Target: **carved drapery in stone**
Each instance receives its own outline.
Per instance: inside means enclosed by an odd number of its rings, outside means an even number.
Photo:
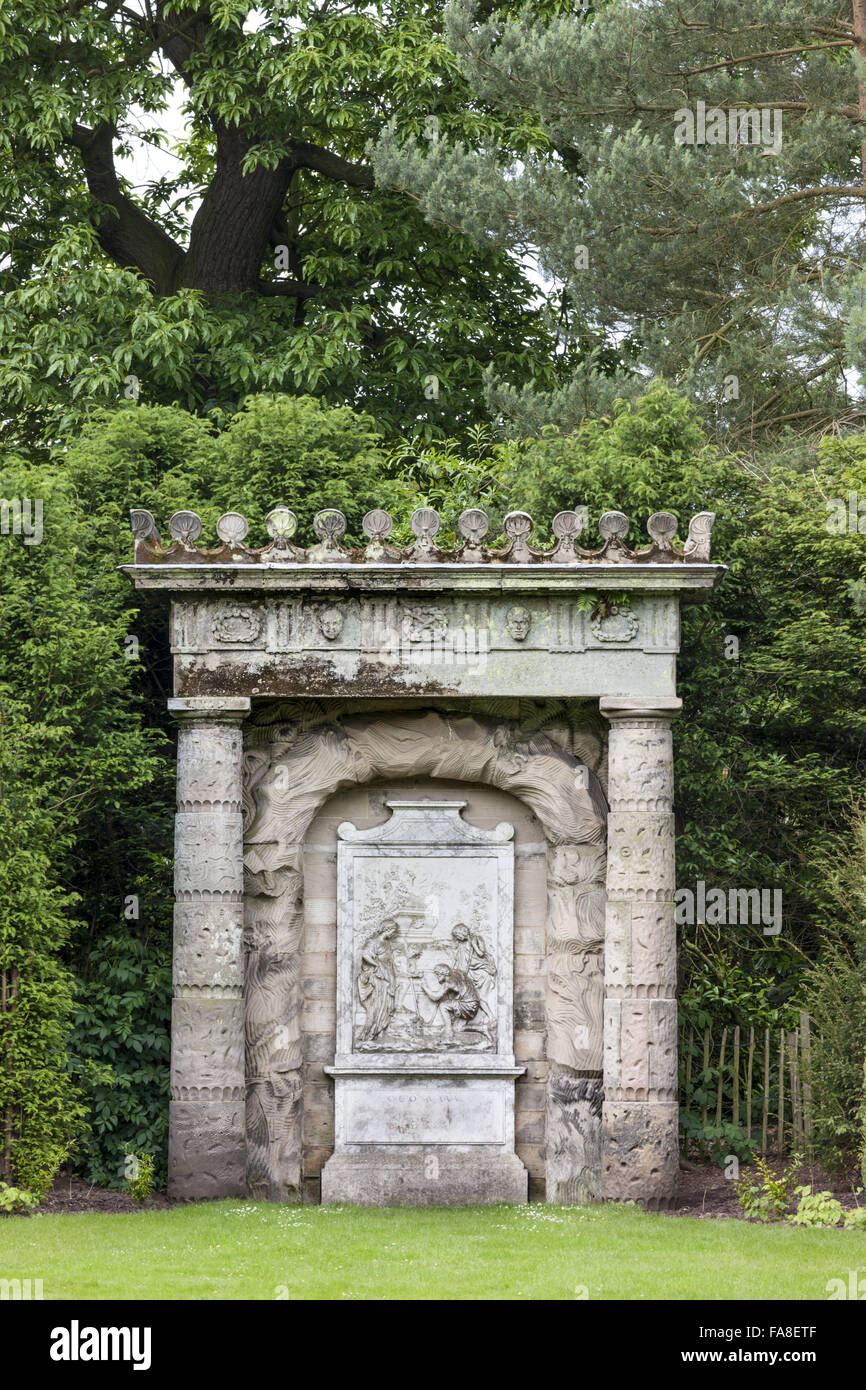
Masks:
[[[286,710],[286,721],[251,731],[245,755],[247,985],[246,990],[248,1177],[252,1195],[283,1201],[297,1199],[301,1188],[302,1002],[300,963],[303,929],[302,843],[310,822],[327,799],[342,787],[382,779],[427,777],[486,784],[516,795],[538,816],[549,842],[549,935],[548,1054],[553,1064],[548,1089],[548,1132],[554,1139],[548,1171],[548,1200],[597,1196],[600,1159],[598,1109],[600,1091],[604,896],[605,797],[595,772],[545,734],[528,732],[511,722],[458,713],[406,712],[344,715],[327,722],[320,706],[298,704]],[[598,741],[589,729],[581,736],[598,761]]]

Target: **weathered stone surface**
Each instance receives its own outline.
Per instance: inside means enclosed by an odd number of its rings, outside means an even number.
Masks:
[[[246,1191],[246,1170],[245,1108],[242,1095],[232,1101],[174,1101],[171,1108],[169,1154],[169,1192],[176,1200],[202,1200],[245,1195]]]
[[[418,1150],[408,1148],[389,1153],[380,1149],[374,1154],[335,1154],[322,1169],[322,1203],[378,1206],[455,1206],[526,1202],[528,1186],[527,1171],[515,1153],[439,1153],[430,1148]]]
[[[487,1159],[476,1173],[476,1153],[514,1158],[514,1061],[512,1043],[513,995],[513,827],[505,822],[487,831],[462,819],[465,801],[400,800],[388,801],[389,820],[365,830],[345,821],[338,829],[338,1020],[335,1080],[335,1153],[322,1172],[330,1200],[362,1200],[362,1181],[371,1174],[370,1156],[379,1153],[386,1164],[394,1145],[410,1145],[439,1169],[440,1160],[462,1156],[459,1169],[449,1162],[449,1183],[460,1171],[457,1188],[439,1177],[441,1203],[486,1201]]]
[[[175,831],[175,890],[174,997],[172,1008],[171,1099],[169,1150],[169,1190],[174,1197],[195,1198],[236,1195],[245,1190],[245,1129],[244,1118],[245,1059],[241,915],[243,883],[241,720],[250,707],[248,698],[225,700],[175,700],[169,703],[180,724],[178,739],[178,808]]]
[[[544,733],[526,735],[501,721],[401,711],[388,720],[381,715],[347,716],[316,729],[275,724],[273,741],[247,753],[249,822],[246,839],[248,940],[247,1011],[248,1072],[264,1080],[268,1074],[267,1053],[290,1033],[293,1047],[280,1063],[301,1066],[301,969],[292,956],[301,950],[302,892],[298,843],[317,812],[338,787],[382,778],[430,777],[486,782],[519,797],[540,819],[550,840],[561,847],[557,871],[564,893],[558,923],[563,941],[559,1004],[566,1014],[585,998],[587,980],[593,999],[562,1020],[564,1059],[601,1066],[600,957],[604,851],[604,796],[594,770]],[[327,897],[307,905],[308,945],[328,945],[332,913]],[[266,957],[253,967],[253,934],[279,945],[280,973],[271,983]],[[530,1061],[544,1056],[544,1038],[532,1031],[522,1034]],[[588,728],[580,742],[595,765],[601,761],[601,748]],[[251,1164],[264,1173],[270,1160],[258,1150],[251,1128]],[[286,1152],[302,1152],[300,1107],[290,1107],[298,1133]],[[329,875],[325,865],[312,866],[314,894],[323,891],[315,874]],[[518,1014],[518,1022],[536,1027],[539,1019]],[[274,1178],[277,1189],[294,1184],[284,1176]],[[312,1061],[313,1038],[303,1048]],[[588,967],[582,958],[587,952],[596,959]],[[321,926],[324,936],[310,937]]]
[[[608,790],[612,809],[609,819],[604,1023],[603,1194],[613,1200],[639,1199],[652,1206],[668,1202],[675,1191],[678,1171],[677,1123],[676,942],[673,911],[674,871],[674,821],[671,802],[673,753],[669,724],[680,704],[672,699],[657,702],[609,698],[601,702],[601,710],[610,720]]]
[[[547,1090],[546,1141],[546,1201],[580,1205],[600,1201],[602,1193],[602,1132],[601,1123],[603,1091],[601,1077],[583,1077],[566,1068],[554,1066]]]
[[[608,850],[607,889],[609,897],[651,901],[668,900],[672,902],[675,888],[674,821],[673,813],[612,812],[608,820]],[[614,776],[609,769],[609,780]]]
[[[485,518],[475,510],[462,518],[460,551],[450,556],[435,545],[439,518],[422,507],[413,520],[416,542],[407,556],[388,544],[390,518],[375,511],[364,521],[369,546],[350,555],[341,544],[345,520],[332,508],[316,516],[317,544],[307,553],[290,544],[298,519],[279,506],[267,518],[273,545],[248,553],[244,518],[228,513],[219,522],[220,550],[196,550],[200,520],[180,512],[169,523],[174,544],[163,549],[150,514],[136,515],[137,585],[171,593],[179,736],[173,1085],[176,1107],[231,1107],[238,1093],[239,1017],[243,1008],[249,1184],[254,1194],[287,1201],[310,1195],[333,1138],[325,1071],[337,1054],[337,1019],[349,1022],[352,1050],[374,1059],[388,1056],[397,1006],[375,982],[379,967],[388,975],[392,948],[366,924],[362,946],[371,958],[351,961],[350,1006],[332,991],[336,921],[332,892],[334,858],[310,855],[305,894],[305,839],[312,820],[339,789],[427,778],[499,789],[528,807],[540,827],[532,855],[548,854],[547,900],[534,867],[518,870],[520,983],[506,992],[499,943],[477,931],[437,965],[437,986],[408,974],[401,984],[403,1060],[411,1050],[413,1017],[423,1030],[438,1016],[484,1043],[427,1049],[446,1069],[444,1084],[427,1067],[426,1148],[455,1145],[441,1130],[447,1112],[478,1164],[489,1161],[476,1133],[488,1138],[515,1115],[481,1071],[454,1076],[467,1057],[503,1060],[506,1034],[515,1022],[514,1053],[526,1072],[515,1124],[537,1182],[544,1143],[547,1193],[596,1195],[600,1167],[599,1070],[606,1080],[605,1131],[612,1155],[631,1152],[646,1177],[640,1200],[666,1200],[677,1143],[659,1137],[676,1093],[671,736],[680,599],[708,592],[722,575],[707,562],[710,514],[695,519],[684,553],[675,550],[676,517],[660,512],[647,523],[652,544],[641,552],[629,548],[629,519],[612,511],[601,520],[602,549],[582,552],[578,513],[557,516],[553,553],[531,547],[532,519],[518,511],[508,517],[508,546],[499,556],[484,550]],[[346,1076],[347,1096],[356,1079],[354,1123],[378,1138],[418,1119],[392,1096],[381,1112],[365,1079]],[[570,700],[601,695],[601,711],[609,720],[610,827],[604,793],[609,758],[594,729],[565,717]],[[203,1190],[218,1188],[233,1141],[222,1108],[215,1113]],[[173,1180],[191,1192],[179,1158],[204,1134],[187,1108],[172,1123]],[[446,1104],[437,1122],[436,1096],[455,1081],[480,1087],[474,1111]],[[480,1025],[484,960],[493,961],[495,1026]],[[435,1007],[429,1020],[407,1006],[409,985]],[[264,701],[242,747],[240,729],[252,696]],[[588,613],[585,594],[614,595],[611,610]],[[605,1193],[619,1192],[615,1163],[606,1165]],[[450,1202],[468,1180],[465,1160],[452,1182]],[[298,695],[288,716],[266,701]],[[245,883],[241,863],[241,808],[246,826]],[[241,945],[246,956],[245,997],[241,1007]]]
[[[185,1094],[191,1087],[232,1091],[231,1099],[239,1099],[243,1093],[244,1075],[243,1002],[241,998],[215,998],[195,992],[172,1001],[172,1038],[171,1081],[172,1093],[182,1099],[188,1098]]]
[[[605,1102],[603,1117],[603,1194],[606,1200],[636,1201],[650,1208],[668,1206],[675,1196],[679,1163],[678,1136],[678,1108],[676,1102]]]

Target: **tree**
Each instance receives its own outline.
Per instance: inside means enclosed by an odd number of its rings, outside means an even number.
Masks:
[[[0,217],[3,227],[0,332],[2,427],[7,438],[44,444],[75,431],[95,408],[125,398],[230,414],[255,390],[313,391],[329,402],[363,406],[399,429],[455,430],[483,417],[480,377],[485,366],[552,386],[558,369],[540,300],[515,261],[495,247],[478,247],[458,232],[426,223],[415,196],[377,188],[364,149],[390,119],[404,135],[459,138],[474,148],[487,138],[521,155],[545,139],[532,119],[505,117],[472,97],[442,36],[439,6],[424,0],[280,0],[261,6],[230,0],[191,4],[176,0],[9,0],[0,27]],[[177,171],[134,185],[121,157],[151,146]],[[180,139],[161,128],[174,119],[184,123]]]
[[[726,441],[742,444],[792,428],[811,432],[864,419],[863,398],[851,398],[844,369],[866,364],[864,205],[866,201],[866,6],[863,1],[735,0],[661,0],[650,5],[627,0],[567,7],[551,21],[528,7],[516,15],[469,0],[454,0],[447,12],[447,34],[478,100],[539,119],[553,148],[530,151],[519,164],[506,149],[474,150],[455,137],[429,148],[394,129],[381,140],[373,161],[380,182],[415,193],[430,218],[518,252],[536,247],[543,268],[560,285],[563,341],[595,334],[608,357],[586,360],[567,387],[548,393],[497,374],[489,399],[520,431],[550,420],[566,431],[619,394],[640,395],[648,371],[685,386]]]

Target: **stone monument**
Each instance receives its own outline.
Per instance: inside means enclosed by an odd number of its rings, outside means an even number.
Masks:
[[[316,515],[312,547],[297,545],[295,513],[279,506],[267,516],[268,545],[246,547],[247,523],[237,512],[219,518],[217,548],[200,548],[201,522],[192,511],[174,514],[165,546],[149,511],[134,509],[135,563],[124,568],[143,596],[169,597],[179,758],[169,1187],[180,1198],[250,1195],[271,1200],[443,1205],[501,1200],[670,1202],[678,1169],[672,744],[680,603],[705,597],[725,573],[709,556],[712,513],[693,517],[681,549],[672,513],[649,517],[649,545],[631,548],[628,518],[612,511],[600,518],[601,547],[582,548],[580,512],[559,513],[550,549],[532,543],[533,519],[519,511],[505,518],[505,546],[486,548],[487,518],[478,508],[462,513],[457,547],[438,546],[439,517],[431,507],[413,514],[411,546],[393,545],[391,517],[379,509],[364,517],[365,546],[345,547],[346,518],[332,508]]]

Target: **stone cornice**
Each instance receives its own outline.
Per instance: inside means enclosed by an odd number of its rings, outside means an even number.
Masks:
[[[341,565],[284,562],[240,565],[224,564],[137,563],[118,567],[131,579],[137,589],[183,596],[193,593],[273,593],[300,592],[337,595],[343,593],[445,592],[468,594],[531,594],[564,596],[582,592],[632,593],[637,592],[676,595],[684,601],[700,601],[720,583],[728,569],[721,564],[596,563],[523,567],[493,562],[479,565],[448,563],[400,565],[387,564]]]

